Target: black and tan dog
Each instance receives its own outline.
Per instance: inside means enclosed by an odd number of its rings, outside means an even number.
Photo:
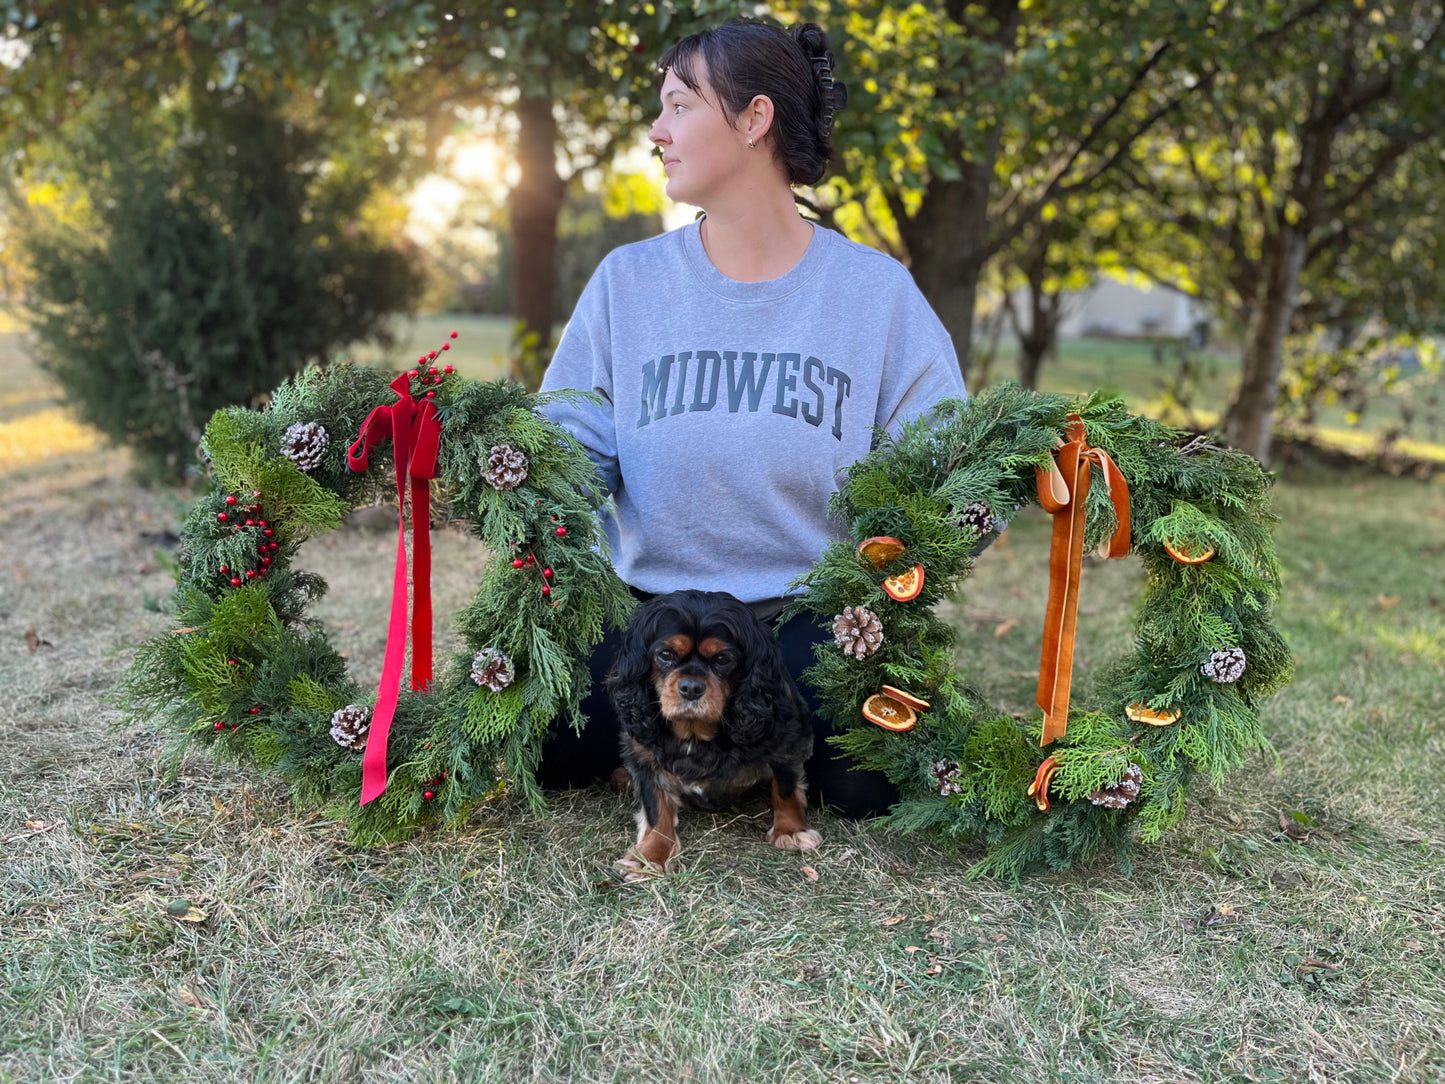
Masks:
[[[678,855],[677,816],[680,806],[711,810],[725,806],[755,786],[770,780],[774,821],[766,838],[777,848],[808,851],[820,845],[821,835],[807,826],[804,767],[814,745],[809,712],[769,630],[736,597],[720,592],[682,591],[650,598],[635,614],[606,683],[620,723],[621,755],[641,802],[637,843],[619,863],[632,880],[664,869]]]

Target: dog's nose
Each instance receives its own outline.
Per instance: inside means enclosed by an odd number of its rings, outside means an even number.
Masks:
[[[700,679],[692,677],[681,677],[677,685],[677,691],[685,700],[694,701],[701,699],[705,692],[705,683]]]

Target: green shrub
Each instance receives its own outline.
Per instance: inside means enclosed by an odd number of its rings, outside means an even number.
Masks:
[[[379,180],[375,169],[333,154],[322,131],[288,120],[279,109],[248,96],[233,94],[139,115],[119,107],[98,106],[69,133],[64,182],[82,188],[87,206],[78,223],[52,218],[33,227],[24,239],[33,274],[28,298],[41,362],[53,371],[81,415],[114,442],[133,447],[138,474],[172,480],[184,472],[211,412],[229,404],[248,404],[309,363],[324,363],[349,342],[386,338],[385,316],[412,307],[423,285],[412,256],[361,226],[360,217]]]

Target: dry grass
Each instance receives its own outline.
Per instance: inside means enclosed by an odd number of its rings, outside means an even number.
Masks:
[[[0,586],[0,1081],[124,1080],[1301,1081],[1437,1081],[1445,1072],[1445,792],[1439,772],[1445,738],[1445,493],[1440,485],[1300,473],[1277,493],[1288,588],[1282,619],[1300,661],[1297,681],[1270,706],[1266,721],[1279,755],[1242,768],[1221,795],[1202,794],[1184,828],[1141,856],[1132,880],[1105,865],[1012,888],[964,876],[971,856],[824,817],[825,848],[806,859],[764,847],[765,807],[685,818],[683,872],[656,885],[618,890],[603,874],[632,829],[628,803],[603,790],[559,794],[545,823],[505,803],[483,810],[465,830],[368,852],[347,846],[334,826],[291,804],[277,782],[191,757],[174,780],[157,771],[158,736],[138,727],[113,732],[105,694],[136,643],[167,625],[154,607],[169,587],[152,535],[175,525],[186,497],[131,487],[121,458],[59,456],[7,473],[0,518],[7,558]],[[1037,657],[1046,525],[1026,516],[988,557],[957,606],[963,659],[998,702],[1026,708]],[[361,674],[377,665],[391,535],[347,530],[314,542],[304,556],[333,583],[323,614]],[[1138,565],[1094,566],[1084,582],[1080,672],[1110,657],[1128,636]],[[440,541],[438,596],[442,612],[474,590],[479,556],[469,540],[449,533]],[[1281,810],[1308,820],[1304,843],[1280,832]],[[205,915],[194,923],[166,913],[179,897]],[[27,627],[50,645],[26,649]]]

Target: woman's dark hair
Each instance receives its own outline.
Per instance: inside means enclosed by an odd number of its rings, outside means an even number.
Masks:
[[[833,58],[828,49],[827,34],[815,23],[799,23],[786,30],[762,22],[742,21],[725,24],[682,39],[660,58],[659,71],[672,70],[692,92],[702,94],[695,62],[700,55],[705,63],[708,81],[718,96],[725,116],[734,120],[757,95],[765,95],[774,105],[773,133],[775,154],[784,163],[791,184],[814,185],[824,177],[831,153],[831,135],[834,112],[846,103],[846,86],[832,77]]]

